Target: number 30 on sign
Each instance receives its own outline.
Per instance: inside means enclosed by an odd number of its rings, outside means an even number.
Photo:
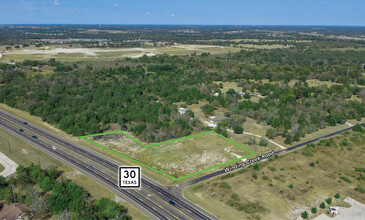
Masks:
[[[119,167],[119,187],[122,188],[140,188],[141,184],[141,178],[140,167]]]

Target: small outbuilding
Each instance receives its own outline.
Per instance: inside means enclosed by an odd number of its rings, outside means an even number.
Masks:
[[[209,117],[211,123],[216,123],[225,119],[227,119],[227,117],[225,116],[213,116]]]
[[[189,110],[185,108],[181,108],[178,110],[181,115],[182,113],[182,115],[186,113],[186,111],[187,111]]]

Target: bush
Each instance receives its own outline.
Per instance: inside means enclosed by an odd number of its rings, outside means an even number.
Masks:
[[[336,199],[339,199],[340,198],[340,194],[338,192],[335,196]]]
[[[316,208],[312,208],[311,211],[311,213],[316,214],[317,213],[317,209]]]
[[[226,189],[230,189],[232,187],[226,182],[222,182],[221,185],[221,187]]]
[[[346,182],[351,183],[352,181],[348,178],[344,176],[340,177],[340,179],[344,180]]]
[[[332,204],[332,198],[328,198],[327,200],[326,198],[326,202],[328,205]]]
[[[360,132],[364,132],[364,128],[359,124],[357,124],[353,127],[353,131]]]
[[[291,184],[290,183],[289,188],[293,189],[291,188],[294,188],[294,186],[295,185]]]
[[[306,211],[302,213],[301,216],[303,219],[307,219],[308,217],[308,212]]]
[[[314,161],[313,163],[312,161],[309,165],[312,167],[316,166],[315,165]]]
[[[365,189],[359,185],[354,189],[357,191],[361,193],[365,193]]]
[[[259,145],[262,146],[267,146],[268,145],[268,141],[264,138],[260,138]]]
[[[235,125],[233,129],[234,131],[234,133],[238,134],[242,134],[243,132],[243,127],[240,125]]]
[[[259,164],[255,163],[257,164],[254,164],[253,169],[255,170],[259,170]]]
[[[322,209],[325,209],[326,206],[324,202],[322,202],[319,207]]]

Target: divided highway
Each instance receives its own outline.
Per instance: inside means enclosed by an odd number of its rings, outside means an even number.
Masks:
[[[156,219],[218,219],[215,217],[183,198],[181,194],[175,193],[160,185],[147,179],[142,176],[142,189],[130,189],[126,190],[118,188],[118,167],[121,165],[84,147],[75,144],[61,137],[30,124],[24,124],[23,120],[0,110],[0,126],[21,138],[40,148],[47,153],[65,162],[103,185],[118,195],[132,204],[140,208],[150,217]],[[167,202],[172,199],[176,204],[173,206]],[[52,146],[57,146],[57,150],[52,149]],[[92,164],[93,168],[88,167]]]

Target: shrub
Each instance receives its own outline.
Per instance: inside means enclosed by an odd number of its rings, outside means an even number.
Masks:
[[[301,214],[301,216],[303,219],[307,219],[308,217],[308,213],[309,212],[305,211]]]
[[[354,189],[357,191],[361,193],[365,193],[365,189],[359,185]]]
[[[364,128],[359,124],[357,124],[353,127],[353,131],[360,132],[364,132]]]
[[[235,125],[233,129],[234,131],[234,133],[238,134],[242,134],[243,132],[243,127],[240,125]]]
[[[259,164],[256,163],[253,167],[254,170],[259,170]]]
[[[333,199],[329,198],[327,200],[326,198],[326,202],[328,205],[332,204],[332,200]]]
[[[232,187],[226,182],[222,182],[221,185],[221,187],[226,189],[230,189]]]
[[[335,196],[336,199],[340,198],[340,194],[338,192]]]
[[[253,172],[252,177],[256,179],[257,178],[257,174],[255,172],[254,174]]]
[[[290,183],[289,188],[293,189],[291,188],[294,188],[294,186],[295,185],[291,184]]]
[[[267,146],[268,145],[268,141],[264,138],[260,138],[259,145],[262,146]]]
[[[341,176],[340,179],[344,180],[346,182],[351,183],[351,180],[348,178],[344,176]]]
[[[317,209],[316,208],[312,208],[311,211],[311,213],[316,214],[317,213]]]
[[[322,209],[326,209],[324,208],[326,207],[324,202],[322,202],[319,207]]]
[[[315,165],[314,161],[313,163],[312,161],[309,165],[312,167],[316,166]]]
[[[340,145],[342,146],[346,146],[350,145],[350,143],[348,139],[345,139],[341,141]]]

